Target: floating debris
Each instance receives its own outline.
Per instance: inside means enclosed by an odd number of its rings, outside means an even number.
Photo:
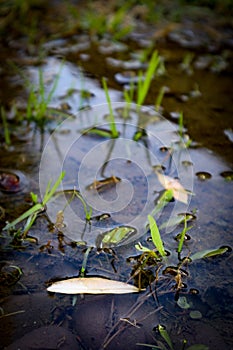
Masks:
[[[173,178],[162,174],[158,172],[156,172],[159,181],[163,187],[167,190],[172,190],[173,195],[175,199],[186,204],[187,204],[188,200],[188,191],[184,189],[184,187],[180,184],[179,180]]]
[[[231,129],[226,129],[225,128],[224,133],[227,137],[229,140],[230,141],[233,143],[233,130]]]
[[[105,190],[105,189],[113,186],[121,181],[121,179],[117,177],[113,176],[112,176],[102,180],[95,180],[91,185],[87,186],[87,189],[92,190],[102,191]]]
[[[49,287],[47,289],[48,292],[67,294],[118,294],[137,293],[141,291],[140,289],[132,285],[123,282],[112,280],[107,279],[99,277],[81,277],[79,278],[73,278],[59,281],[54,283]]]

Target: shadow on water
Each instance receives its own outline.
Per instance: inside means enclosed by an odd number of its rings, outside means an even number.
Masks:
[[[149,343],[164,349],[168,347],[157,326],[164,325],[172,341],[174,349],[186,349],[193,344],[204,344],[201,349],[232,349],[232,228],[232,147],[233,137],[231,88],[232,84],[232,43],[230,38],[233,31],[228,21],[220,23],[212,12],[207,22],[203,23],[203,15],[192,8],[193,22],[189,17],[177,23],[169,18],[169,23],[152,23],[146,6],[133,6],[127,17],[133,28],[125,37],[111,40],[113,33],[120,32],[117,20],[105,23],[106,35],[100,33],[100,22],[94,27],[93,13],[88,24],[81,24],[76,4],[54,3],[50,6],[42,2],[27,8],[2,6],[2,34],[8,32],[2,43],[1,58],[3,62],[0,82],[1,118],[0,143],[0,216],[1,234],[0,241],[1,259],[0,264],[1,298],[0,319],[1,349],[124,349],[144,349]],[[93,247],[89,254],[85,273],[89,276],[97,275],[140,285],[147,289],[139,294],[111,295],[67,295],[46,293],[49,282],[80,275],[86,248]],[[180,182],[188,192],[188,204],[173,199],[156,218],[165,248],[169,254],[165,260],[154,260],[134,247],[138,241],[150,250],[154,248],[147,225],[147,215],[152,212],[165,188],[158,179],[158,171]],[[63,169],[67,173],[57,192],[40,213],[26,236],[22,240],[22,233],[27,221],[16,224],[16,229],[3,230],[4,226],[33,206],[31,192],[38,194],[39,200],[43,198],[49,181],[54,182]],[[152,83],[143,106],[139,111],[136,106],[138,70],[145,70],[150,56],[154,49],[158,50],[162,63]],[[106,77],[119,138],[110,138],[97,133],[111,129],[109,108],[101,82],[101,77]],[[188,222],[189,232],[180,256],[177,252],[177,236],[183,229],[183,222],[177,221],[177,216],[186,213],[193,219]],[[196,253],[207,250],[213,251],[221,247],[227,247],[223,254],[187,261]],[[44,123],[36,119],[44,101],[46,106]],[[156,99],[162,88],[166,86],[161,104],[155,111]],[[131,92],[133,101],[130,106],[123,102],[126,95],[125,91]],[[105,11],[101,1],[96,1],[96,11]],[[84,208],[91,211],[91,220],[86,220]],[[112,15],[117,9],[110,1],[109,10]],[[80,1],[80,12],[84,16],[85,5]],[[65,25],[62,14],[69,17],[69,25]],[[74,197],[74,190],[85,199],[84,205],[79,196]],[[21,28],[14,19],[17,13],[21,22]],[[26,26],[35,29],[27,36]],[[64,216],[60,222],[58,214],[62,209]],[[179,118],[181,110],[184,117],[183,125]],[[35,30],[40,20],[42,30]],[[168,14],[175,10],[168,5]],[[40,46],[40,56],[36,43]],[[46,100],[52,90],[51,98]]]

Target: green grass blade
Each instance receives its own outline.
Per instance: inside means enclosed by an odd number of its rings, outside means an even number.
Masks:
[[[115,120],[112,108],[111,101],[108,90],[107,83],[105,78],[102,78],[102,82],[106,97],[107,102],[108,104],[110,116],[110,125],[109,123],[112,132],[112,136],[113,138],[117,138],[119,134],[118,133],[116,126]]]
[[[93,128],[86,130],[83,131],[83,135],[87,134],[87,135],[91,134],[89,135],[95,135],[105,138],[113,138],[112,131],[110,130],[101,129],[97,127],[93,127]]]
[[[15,227],[15,225],[16,225],[20,222],[37,212],[40,212],[44,208],[42,204],[38,203],[28,210],[21,215],[16,219],[10,223],[6,223],[8,224],[2,229],[4,230],[8,230]]]
[[[56,191],[58,187],[62,181],[65,175],[65,171],[62,171],[58,178],[51,189],[50,188],[51,182],[49,182],[42,202],[44,206],[48,201],[49,201]]]
[[[89,221],[90,221],[92,213],[92,207],[88,207],[90,208],[88,210],[87,205],[84,199],[80,193],[76,191],[75,190],[75,194],[81,202],[83,206],[85,214],[86,220]]]
[[[149,89],[154,74],[159,64],[160,60],[157,50],[153,54],[149,63],[148,69],[147,69],[144,81],[141,80],[143,79],[139,79],[140,82],[138,87],[139,87],[138,95],[137,104],[141,106],[143,103],[145,99]]]
[[[187,221],[185,217],[184,222],[184,228],[181,233],[178,246],[178,250],[177,248],[178,253],[181,253],[183,246],[184,241],[186,232],[187,232]]]
[[[56,89],[57,89],[59,79],[60,79],[61,72],[63,68],[64,64],[64,61],[63,61],[60,66],[60,68],[57,75],[56,76],[52,87],[50,91],[46,100],[46,104],[48,107],[48,105],[51,101]]]
[[[159,212],[172,200],[173,196],[173,192],[170,188],[170,190],[166,190],[159,198],[155,207],[151,214],[154,216],[155,215]]]
[[[203,344],[196,344],[194,345],[193,345],[187,348],[187,350],[209,350],[209,347]]]
[[[39,95],[41,99],[40,103],[45,101],[45,87],[44,83],[43,74],[42,68],[39,68]]]
[[[36,219],[37,218],[38,212],[36,212],[34,213],[28,217],[28,218],[24,227],[23,232],[22,238],[25,239],[27,235],[28,232],[32,226]]]
[[[1,115],[3,124],[4,134],[5,142],[7,146],[10,146],[11,144],[10,134],[7,121],[6,115],[4,107],[1,107]]]
[[[174,350],[170,337],[168,333],[164,327],[160,325],[158,325],[158,327],[160,334],[162,337],[166,342],[171,350]]]
[[[159,230],[155,220],[154,219],[151,215],[148,215],[148,217],[150,228],[152,239],[153,242],[155,246],[159,252],[161,256],[166,256],[166,253],[164,249],[163,242],[162,242]]]
[[[178,119],[179,125],[179,134],[182,139],[184,131],[183,118],[183,112],[180,112],[179,117],[179,121]]]
[[[164,86],[162,86],[159,91],[158,95],[156,99],[155,106],[156,111],[160,111],[159,110],[161,106],[162,101],[167,88]]]
[[[190,256],[190,258],[192,261],[204,258],[206,258],[221,255],[227,252],[230,249],[227,247],[220,247],[222,248],[214,249],[210,249],[201,251],[194,254]]]

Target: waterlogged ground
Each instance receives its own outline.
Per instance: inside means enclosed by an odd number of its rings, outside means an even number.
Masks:
[[[159,324],[166,328],[175,349],[181,349],[185,338],[188,347],[197,344],[204,344],[199,349],[232,349],[232,307],[233,303],[232,254],[232,140],[232,28],[227,20],[220,20],[210,11],[207,23],[204,10],[197,9],[179,22],[153,23],[144,21],[143,6],[139,10],[133,7],[129,17],[136,24],[127,36],[112,41],[116,29],[106,28],[106,34],[101,34],[89,24],[82,30],[74,25],[74,16],[68,23],[74,27],[64,30],[58,16],[52,28],[45,26],[38,33],[49,32],[41,47],[43,54],[39,59],[35,45],[21,33],[17,36],[17,24],[2,44],[1,99],[2,110],[0,187],[1,261],[0,269],[1,289],[1,349],[125,349],[143,349],[150,344],[162,349],[169,348],[158,329]],[[139,294],[109,295],[77,295],[49,294],[46,289],[50,281],[79,276],[87,247],[93,247],[87,258],[86,276],[100,276],[131,283],[147,289]],[[139,241],[145,248],[154,249],[147,226],[147,215],[151,213],[165,189],[158,178],[158,171],[180,182],[187,191],[188,200],[186,204],[175,198],[160,212],[155,215],[168,256],[161,263],[151,258],[145,262],[142,253],[134,247]],[[40,214],[23,240],[20,232],[3,230],[4,226],[32,207],[31,191],[43,198],[49,181],[55,182],[62,170],[66,173],[56,195],[47,203],[45,211]],[[133,83],[137,83],[139,70],[145,71],[151,54],[156,49],[161,58],[160,65],[142,107],[138,110],[136,91],[131,104],[125,102],[124,91],[131,91]],[[102,77],[106,77],[119,138],[112,138],[84,132],[94,126],[109,131],[109,108],[102,85]],[[45,124],[27,120],[35,111],[35,103],[29,111],[28,95],[33,90],[39,101],[53,91],[47,107]],[[187,236],[180,257],[177,253],[178,242],[174,238],[184,229],[184,224],[177,224],[177,215],[190,213]],[[213,250],[227,246],[224,253],[211,257],[180,261],[204,250]],[[91,220],[86,222],[83,204],[77,197],[73,198],[74,187],[83,195],[88,209],[92,208]],[[108,241],[105,233],[127,226],[127,235]],[[163,86],[165,92],[160,105],[157,99]],[[65,12],[65,6],[62,2],[55,11]],[[179,114],[182,110],[184,123],[179,125]],[[24,227],[26,220],[16,225],[16,230]],[[64,218],[59,221],[58,210],[63,210]],[[54,8],[46,8],[45,19]],[[5,10],[7,26],[9,13]]]

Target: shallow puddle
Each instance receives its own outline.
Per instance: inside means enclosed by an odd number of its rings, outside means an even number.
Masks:
[[[227,31],[222,33],[224,45],[212,38],[213,32],[204,26],[203,34],[190,24],[183,28],[173,24],[166,35],[148,26],[139,26],[129,35],[127,40],[113,41],[107,35],[104,40],[89,32],[69,34],[43,44],[44,56],[39,65],[24,53],[12,59],[25,67],[19,71],[4,74],[8,95],[1,91],[2,109],[0,188],[1,259],[0,266],[1,318],[0,331],[3,349],[119,349],[144,349],[146,345],[166,347],[159,324],[165,326],[175,349],[186,349],[183,344],[187,340],[187,346],[203,344],[202,350],[232,349],[233,280],[232,275],[232,139],[232,101],[229,93],[232,83],[232,52]],[[101,276],[130,283],[146,289],[137,294],[91,296],[52,294],[45,290],[52,281],[78,276],[84,267],[86,276]],[[145,77],[138,74],[139,70],[146,71],[149,58],[155,48],[161,57],[159,68],[142,106],[136,104],[138,87]],[[152,241],[148,223],[150,213],[156,220],[167,256],[162,258]],[[39,209],[34,224],[27,230],[28,216],[9,230],[3,228],[33,206],[33,199]],[[41,204],[63,170],[65,174],[48,202]],[[36,121],[42,102],[46,102],[46,124]],[[106,77],[111,107],[107,102],[102,77]],[[165,191],[172,190],[172,200],[163,200]],[[182,248],[178,251],[183,229],[187,229]],[[39,105],[32,99],[37,96]],[[26,98],[31,95],[31,105]],[[33,114],[33,120],[26,119]],[[16,46],[14,41],[8,45]]]

